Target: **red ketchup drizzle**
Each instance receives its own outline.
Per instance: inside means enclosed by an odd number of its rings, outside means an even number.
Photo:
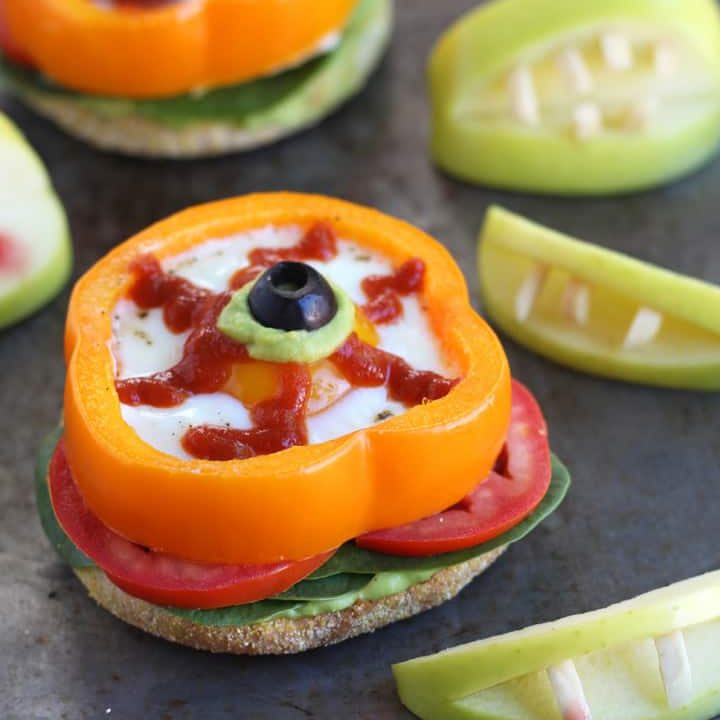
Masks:
[[[216,426],[200,426],[189,429],[182,439],[182,445],[187,452],[195,457],[211,460],[225,460],[247,458],[255,455],[272,453],[297,445],[307,444],[306,417],[307,405],[311,388],[311,375],[306,365],[289,364],[283,367],[280,392],[276,397],[260,402],[252,408],[251,415],[254,427],[248,431]]]
[[[162,307],[165,324],[173,332],[180,333],[200,324],[199,320],[206,313],[208,304],[216,297],[211,291],[199,288],[186,279],[166,273],[162,269],[158,260],[153,255],[143,255],[134,260],[130,268],[135,278],[129,293],[130,298],[141,308],[146,309]]]
[[[287,248],[256,248],[249,253],[250,265],[237,271],[230,280],[230,289],[238,289],[254,279],[266,269],[281,261],[301,261],[314,260],[327,261],[337,256],[337,242],[333,228],[326,222],[318,222],[311,226],[302,239],[297,245]]]
[[[377,324],[385,324],[393,321],[402,315],[402,304],[399,296],[421,291],[425,272],[425,263],[417,257],[404,262],[393,274],[385,276],[369,276],[362,281],[362,288],[369,300],[363,307],[363,311],[370,320]]]
[[[196,325],[185,342],[182,359],[170,369],[148,376],[115,381],[121,403],[129,405],[145,404],[157,407],[171,407],[179,404],[191,394],[216,392],[220,390],[228,380],[234,363],[247,361],[249,357],[244,346],[234,341],[219,331],[216,326],[218,316],[231,297],[231,293],[227,292],[217,295],[210,294],[200,302],[193,316]],[[171,306],[167,304],[164,310]]]
[[[368,387],[386,385],[391,398],[407,405],[414,406],[426,401],[442,398],[451,390],[458,381],[447,379],[431,371],[417,371],[400,357],[384,351],[360,340],[353,332],[346,341],[330,358],[333,363],[353,386]]]
[[[153,255],[142,255],[130,265],[135,278],[128,295],[141,309],[162,308],[164,320],[169,329],[176,333],[190,330],[180,361],[172,368],[149,376],[117,380],[116,386],[121,403],[129,405],[176,406],[192,394],[218,392],[228,382],[234,364],[250,361],[245,347],[221,333],[216,326],[218,316],[231,297],[232,292],[215,293],[198,287],[187,280],[164,271]],[[289,363],[281,366],[279,390],[275,396],[256,404],[249,412],[254,426],[248,430],[206,425],[190,428],[182,438],[182,446],[193,457],[210,460],[226,460],[252,457],[307,443],[306,417],[312,382],[309,368],[304,365]],[[446,379],[436,373],[415,370],[401,358],[364,343],[354,332],[330,359],[352,385],[369,387],[387,384],[390,397],[409,405],[444,397],[457,381]],[[288,248],[257,248],[249,254],[251,264],[235,273],[230,282],[231,289],[240,287],[277,262],[284,260],[329,260],[338,253],[334,230],[326,223],[315,223],[296,246]],[[370,300],[365,310],[375,322],[388,322],[401,314],[402,308],[398,296],[419,290],[422,285],[425,267],[421,260],[409,260],[390,276],[370,276],[363,281],[363,289]],[[398,306],[393,315],[388,309],[394,301]]]

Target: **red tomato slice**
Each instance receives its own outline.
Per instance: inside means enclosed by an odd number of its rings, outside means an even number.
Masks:
[[[156,604],[195,609],[214,608],[249,603],[265,599],[289,588],[321,566],[333,555],[332,551],[300,561],[279,563],[268,565],[215,565],[190,562],[161,553],[148,550],[123,538],[104,525],[86,506],[72,477],[65,453],[62,439],[56,448],[49,467],[49,486],[52,505],[60,525],[76,546],[102,568],[113,583],[130,594]]]
[[[539,406],[529,391],[519,383],[513,380],[511,421],[505,447],[493,472],[468,495],[448,510],[402,526],[370,533],[357,538],[357,544],[366,549],[388,554],[411,556],[427,556],[454,551],[474,546],[498,536],[520,522],[532,512],[546,494],[551,480],[552,470],[546,425]]]

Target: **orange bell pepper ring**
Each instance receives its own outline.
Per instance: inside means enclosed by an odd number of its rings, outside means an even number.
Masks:
[[[260,563],[301,559],[328,550],[371,530],[396,526],[429,515],[453,505],[490,472],[503,445],[510,418],[510,372],[498,337],[471,308],[463,275],[445,248],[417,228],[368,208],[326,197],[282,193],[251,195],[192,208],[156,224],[113,250],[80,279],[72,295],[67,321],[66,344],[65,440],[71,471],[87,504],[106,525],[136,543],[190,560],[223,563]],[[398,265],[413,257],[424,260],[426,272],[421,292],[433,332],[459,380],[444,397],[417,405],[386,421],[323,443],[297,446],[270,454],[228,461],[187,460],[165,454],[143,442],[122,417],[110,345],[112,310],[133,284],[131,264],[141,254],[152,253],[162,261],[207,241],[268,225],[309,227],[319,220],[330,222],[338,235],[380,253]]]
[[[284,69],[307,58],[325,37],[344,26],[357,0],[181,0],[159,5],[108,8],[93,0],[0,0],[4,7],[8,30],[14,42],[39,69],[65,87],[83,92],[130,98],[159,98],[187,93],[194,89],[239,83]]]

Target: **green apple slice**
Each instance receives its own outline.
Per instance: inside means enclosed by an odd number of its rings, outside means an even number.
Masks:
[[[452,174],[471,181],[514,189],[569,194],[596,194],[622,192],[655,185],[685,174],[701,164],[714,152],[720,139],[720,14],[714,0],[495,0],[465,15],[440,38],[431,55],[429,72],[432,112],[432,153],[437,164]]]
[[[508,633],[395,665],[393,670],[402,702],[419,717],[428,720],[675,720],[706,720],[720,711],[720,655],[716,652],[720,638],[720,570],[665,587],[609,607]]]
[[[481,290],[487,312],[499,327],[521,344],[560,363],[593,374],[639,383],[679,388],[720,390],[720,287],[712,285],[555,232],[495,206],[489,210],[480,234],[478,255]]]
[[[47,173],[40,159],[11,121],[0,112],[0,327],[5,327],[32,313],[52,298],[66,282],[71,270],[72,254],[67,223],[63,208],[53,190]]]

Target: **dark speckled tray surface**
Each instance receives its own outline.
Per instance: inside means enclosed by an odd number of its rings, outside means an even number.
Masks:
[[[389,664],[470,640],[598,607],[719,566],[716,499],[720,482],[719,395],[650,389],[595,379],[557,367],[505,340],[514,373],[533,389],[547,414],[553,447],[573,472],[574,486],[561,510],[454,600],[433,611],[347,643],[293,657],[248,659],[199,653],[155,639],[125,625],[94,605],[49,547],[36,521],[32,485],[33,457],[44,433],[53,427],[60,411],[64,371],[60,352],[68,290],[46,309],[0,336],[0,672],[0,719],[5,720],[85,719],[138,720],[238,719],[268,720],[409,718],[396,699]],[[473,3],[469,0],[399,2],[398,27],[392,51],[366,91],[321,126],[267,150],[215,160],[186,163],[139,161],[101,154],[69,138],[0,93],[0,106],[21,126],[45,160],[68,211],[76,250],[76,277],[113,246],[146,225],[188,205],[251,191],[284,189],[334,194],[408,219],[446,243],[460,263],[477,300],[474,264],[475,238],[487,205],[497,203],[580,237],[715,283],[720,282],[720,158],[687,180],[659,190],[625,197],[588,200],[552,199],[495,192],[458,183],[436,172],[428,162],[426,108],[422,90],[425,58],[438,32]]]

